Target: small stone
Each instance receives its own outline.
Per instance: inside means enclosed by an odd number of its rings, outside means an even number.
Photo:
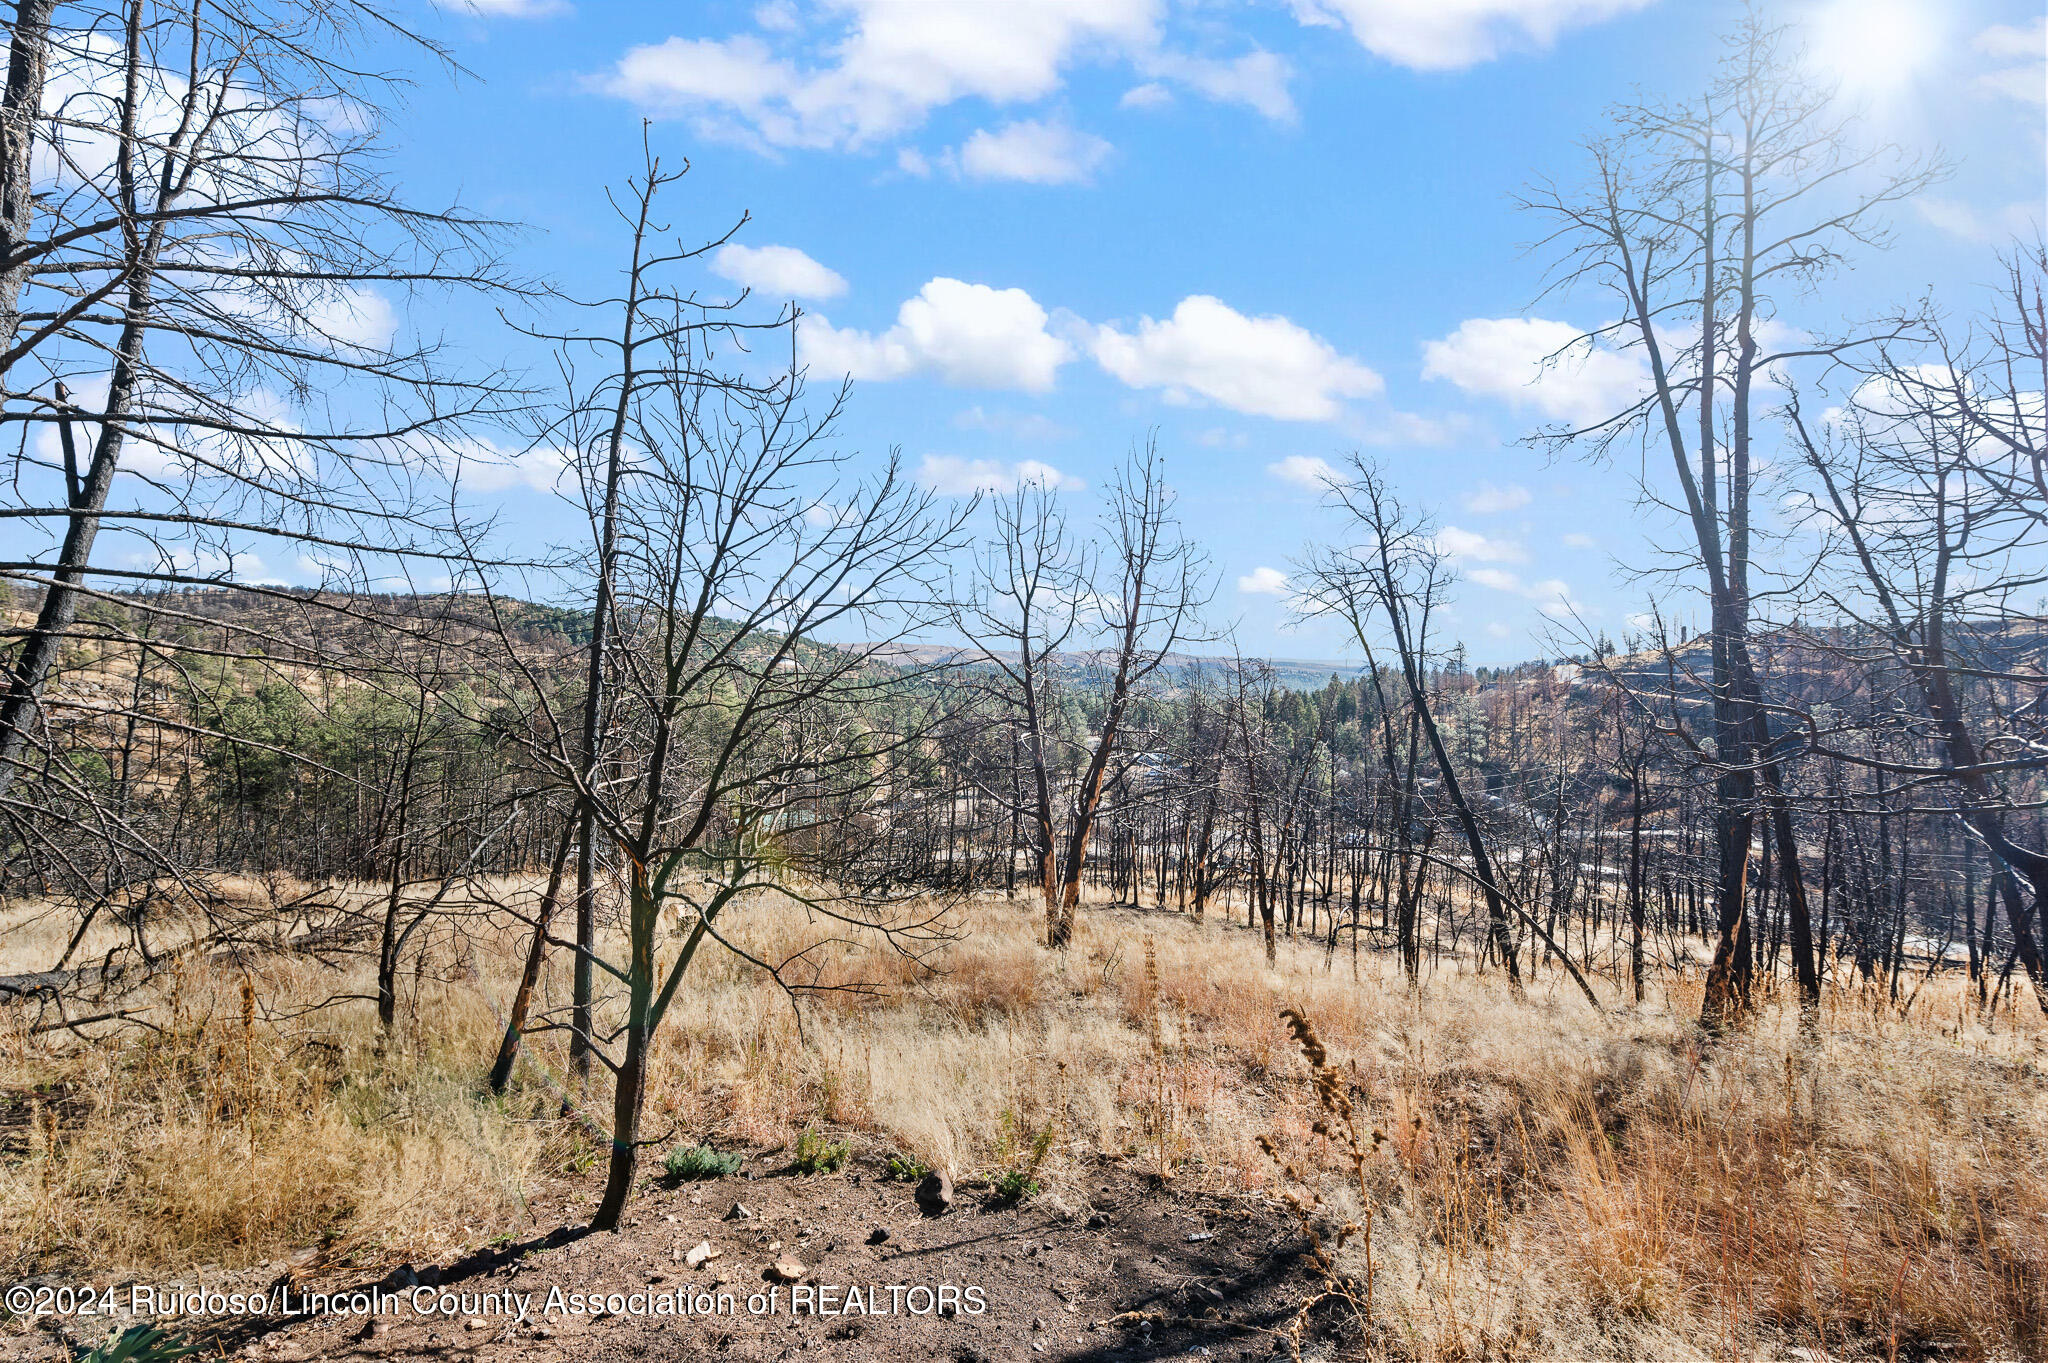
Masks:
[[[488,1328],[487,1322],[478,1316],[465,1319],[463,1328],[467,1331],[479,1331]]]
[[[730,1221],[752,1219],[755,1214],[740,1202],[735,1201],[725,1215],[724,1219]]]
[[[777,1259],[769,1266],[768,1275],[778,1282],[793,1283],[801,1280],[806,1276],[808,1269],[799,1261],[784,1255]]]
[[[710,1260],[719,1257],[719,1251],[713,1248],[708,1241],[703,1241],[688,1251],[683,1260],[686,1267],[693,1271],[699,1270]]]
[[[942,1172],[932,1171],[918,1185],[915,1192],[915,1199],[921,1211],[928,1216],[938,1216],[950,1209],[954,1199],[953,1187],[948,1176]]]
[[[872,1228],[867,1237],[866,1243],[871,1246],[885,1244],[890,1237],[890,1231],[885,1227],[877,1226]]]

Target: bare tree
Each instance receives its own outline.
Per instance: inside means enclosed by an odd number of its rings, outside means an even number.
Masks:
[[[1101,663],[1105,694],[1102,715],[1074,794],[1061,867],[1058,912],[1048,923],[1048,946],[1062,949],[1071,941],[1084,864],[1097,817],[1106,775],[1125,742],[1126,715],[1134,695],[1157,674],[1176,649],[1199,637],[1199,615],[1210,589],[1206,556],[1181,533],[1174,511],[1175,500],[1154,442],[1149,441],[1128,459],[1112,483],[1104,521],[1110,553],[1104,569],[1117,575],[1113,586],[1097,587],[1101,626],[1108,642]]]
[[[1775,368],[1840,355],[1910,330],[1911,317],[1888,318],[1853,336],[1823,341],[1792,329],[1780,305],[1795,294],[1817,288],[1853,245],[1882,245],[1881,212],[1932,182],[1940,168],[1906,162],[1890,149],[1861,150],[1828,92],[1801,75],[1789,36],[1751,8],[1737,25],[1717,79],[1698,101],[1673,107],[1637,105],[1616,112],[1617,134],[1593,145],[1593,184],[1583,196],[1544,186],[1524,203],[1558,224],[1548,242],[1563,252],[1554,289],[1602,289],[1620,304],[1613,320],[1586,333],[1550,359],[1567,367],[1606,345],[1641,357],[1649,381],[1638,396],[1611,416],[1546,432],[1540,439],[1604,457],[1628,435],[1668,451],[1680,495],[1675,502],[1644,485],[1645,500],[1676,509],[1691,529],[1712,610],[1712,764],[1717,781],[1717,944],[1701,1020],[1717,1028],[1748,1005],[1752,957],[1749,877],[1760,805],[1771,820],[1782,885],[1791,900],[1796,973],[1808,1009],[1817,1001],[1818,981],[1779,737],[1771,732],[1750,644],[1755,598],[1755,401],[1761,379]]]

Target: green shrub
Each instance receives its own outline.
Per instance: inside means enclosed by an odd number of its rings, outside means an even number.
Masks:
[[[919,1182],[931,1173],[931,1167],[912,1156],[906,1155],[893,1155],[888,1157],[885,1163],[886,1177],[894,1181],[909,1183]]]
[[[1036,1195],[1040,1190],[1040,1186],[1032,1177],[1032,1169],[1018,1167],[1002,1171],[993,1177],[992,1186],[996,1199],[1003,1203],[1017,1203]]]
[[[996,1148],[997,1159],[1004,1167],[990,1177],[996,1199],[1003,1203],[1021,1202],[1041,1191],[1034,1175],[1049,1153],[1055,1129],[1050,1122],[1033,1136],[1027,1136],[1024,1125],[1014,1112],[1005,1109],[999,1119],[999,1132]]]
[[[798,1139],[795,1154],[795,1166],[799,1173],[809,1174],[836,1172],[850,1156],[851,1148],[848,1142],[834,1143],[814,1130],[808,1128]]]
[[[732,1175],[738,1171],[745,1158],[739,1152],[720,1153],[708,1145],[696,1144],[678,1144],[664,1159],[664,1170],[670,1178],[683,1181],[716,1179]]]

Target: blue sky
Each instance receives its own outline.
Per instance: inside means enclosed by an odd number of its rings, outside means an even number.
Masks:
[[[1635,505],[1630,472],[1547,461],[1516,441],[1538,423],[1595,405],[1629,376],[1599,365],[1532,384],[1532,361],[1565,326],[1600,320],[1592,301],[1539,299],[1544,259],[1523,249],[1538,229],[1510,200],[1534,177],[1573,178],[1605,107],[1638,91],[1686,94],[1702,81],[1733,7],[1687,0],[1195,0],[846,0],[671,4],[602,0],[471,0],[434,20],[471,75],[427,72],[396,122],[396,172],[417,201],[458,193],[470,208],[531,224],[516,246],[519,265],[589,295],[613,284],[624,241],[601,193],[637,170],[643,116],[661,155],[693,164],[666,208],[679,233],[715,233],[743,209],[753,217],[721,272],[807,309],[804,354],[815,370],[855,376],[842,445],[874,457],[894,446],[941,492],[1053,476],[1085,502],[1130,444],[1156,429],[1189,527],[1218,566],[1217,618],[1236,622],[1247,651],[1303,658],[1346,654],[1333,630],[1290,626],[1283,578],[1307,539],[1338,533],[1318,504],[1313,463],[1367,450],[1414,503],[1435,509],[1464,575],[1447,626],[1481,663],[1541,656],[1561,599],[1617,635],[1643,599],[1623,570],[1671,526]],[[2041,221],[2044,196],[2042,0],[1829,0],[1778,7],[1810,31],[1814,57],[1867,111],[1871,133],[1954,157],[1958,172],[1930,198],[1896,215],[1893,249],[1867,256],[1799,317],[1817,329],[1929,290],[1958,312],[1981,304],[2001,242]],[[485,313],[459,309],[436,321],[477,357],[527,363]],[[542,491],[501,478],[505,525],[539,537],[560,520]]]

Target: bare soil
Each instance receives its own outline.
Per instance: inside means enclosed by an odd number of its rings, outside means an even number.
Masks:
[[[636,1197],[619,1234],[588,1234],[578,1224],[594,1201],[596,1178],[559,1180],[534,1202],[537,1234],[442,1264],[327,1264],[311,1253],[249,1273],[187,1275],[155,1286],[249,1292],[290,1287],[295,1307],[313,1293],[393,1293],[396,1308],[374,1317],[350,1312],[161,1322],[204,1345],[203,1355],[272,1360],[786,1360],[1134,1360],[1179,1357],[1264,1361],[1289,1352],[1281,1336],[1318,1285],[1293,1215],[1272,1201],[1200,1192],[1106,1160],[1096,1165],[1082,1206],[1052,1195],[1004,1206],[987,1187],[957,1187],[952,1208],[936,1216],[922,1214],[910,1186],[871,1168],[803,1177],[755,1156],[739,1174],[712,1182],[652,1183]],[[5,1357],[67,1360],[100,1337],[106,1321],[48,1319],[27,1335],[18,1319],[0,1345]],[[647,1294],[624,1311],[542,1312],[554,1290],[565,1308],[574,1294]],[[732,1313],[653,1314],[665,1293],[673,1302],[730,1294]],[[804,1271],[799,1283],[776,1282],[775,1261],[794,1258]],[[453,1312],[417,1313],[412,1302],[435,1300],[452,1293]],[[694,1271],[684,1261],[704,1241],[719,1253]],[[750,1314],[748,1298],[772,1294],[773,1310]],[[531,1296],[524,1322],[505,1294]]]

